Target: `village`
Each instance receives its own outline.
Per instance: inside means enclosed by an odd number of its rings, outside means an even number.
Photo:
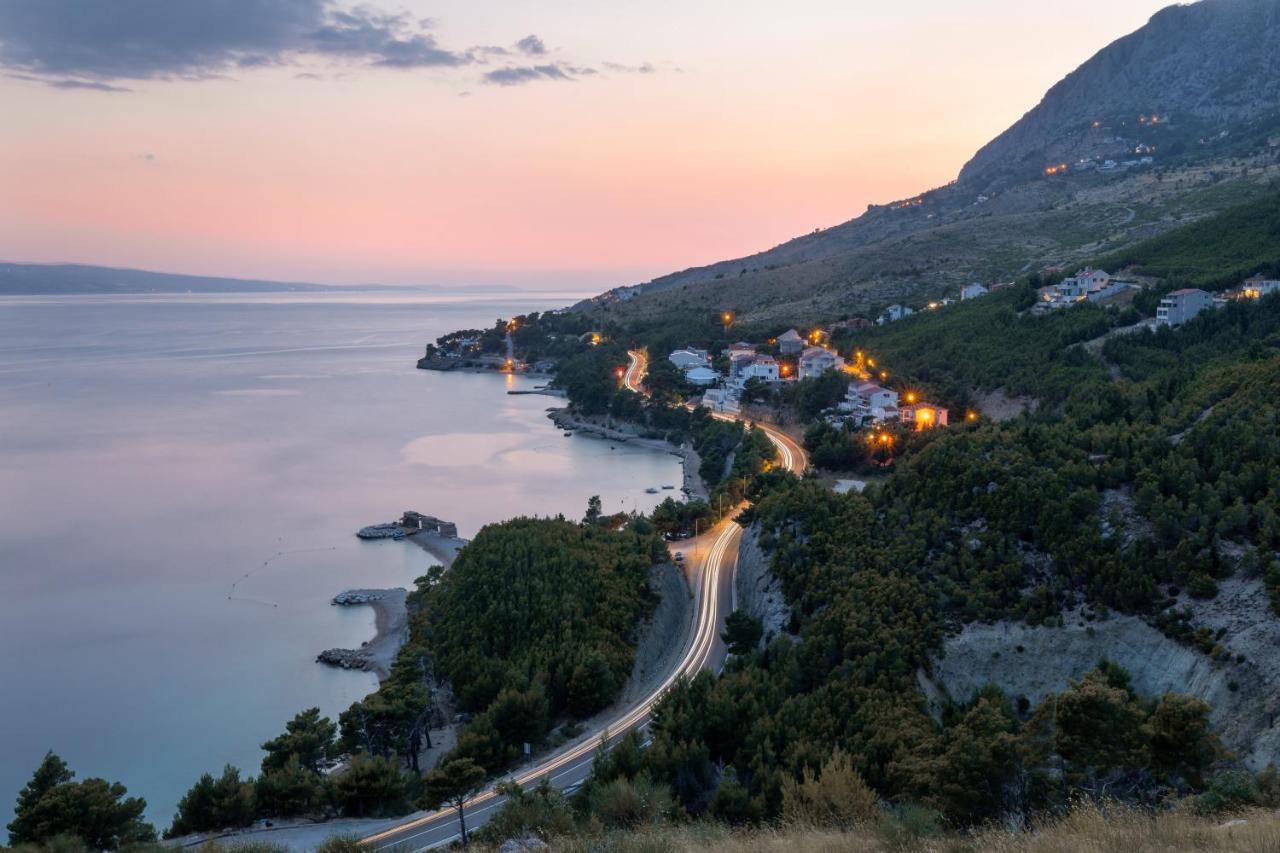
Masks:
[[[715,412],[736,415],[762,393],[838,371],[849,375],[849,384],[843,400],[821,413],[821,420],[835,427],[866,430],[869,443],[894,441],[891,429],[919,431],[947,427],[956,422],[972,423],[980,417],[973,409],[954,415],[945,405],[929,400],[904,377],[890,378],[889,369],[854,344],[842,353],[832,340],[838,336],[846,344],[851,333],[900,321],[921,312],[936,311],[1015,286],[1011,283],[971,284],[961,287],[955,296],[929,302],[919,308],[895,303],[881,311],[874,322],[860,316],[820,326],[803,333],[794,328],[761,342],[737,341],[715,354],[692,345],[672,351],[666,358],[682,373],[688,385],[700,392],[700,404]],[[1135,293],[1156,283],[1136,276],[1115,275],[1088,266],[1063,279],[1038,289],[1036,302],[1027,310],[1035,315],[1085,304],[1128,305]],[[1195,288],[1178,288],[1162,296],[1154,317],[1138,323],[1133,329],[1182,326],[1203,311],[1241,300],[1253,300],[1280,291],[1280,280],[1255,274],[1231,290],[1216,294]],[[1041,274],[1050,279],[1064,272],[1061,267],[1046,267]],[[722,320],[728,325],[733,315],[725,313]]]

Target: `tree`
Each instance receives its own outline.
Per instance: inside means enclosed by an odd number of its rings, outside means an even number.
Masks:
[[[869,822],[879,814],[879,804],[877,796],[854,767],[848,754],[837,749],[823,765],[820,774],[815,775],[811,768],[805,768],[802,779],[787,778],[782,785],[783,815],[788,822],[809,825],[847,827]]]
[[[330,778],[328,785],[330,798],[344,815],[352,817],[380,817],[402,812],[407,804],[407,787],[405,777],[395,756],[373,756],[366,753],[358,753],[352,756],[347,770]]]
[[[30,780],[19,793],[13,821],[7,825],[11,844],[35,843],[41,840],[34,834],[35,828],[31,821],[31,817],[39,801],[54,788],[59,785],[71,782],[75,774],[59,756],[49,750]]]
[[[429,772],[424,778],[426,807],[432,809],[447,805],[455,809],[459,818],[460,834],[464,849],[469,846],[465,817],[465,804],[484,787],[485,774],[484,769],[469,758],[450,760],[442,766]]]
[[[602,515],[602,502],[599,495],[594,495],[589,498],[586,513],[584,517],[584,523],[590,525],[597,525]]]
[[[284,767],[266,772],[259,776],[253,788],[259,814],[280,817],[291,817],[315,813],[320,810],[323,801],[324,787],[319,774],[301,765],[296,756],[292,756]]]
[[[142,798],[128,797],[125,786],[98,778],[89,778],[79,782],[64,781],[45,791],[14,823],[20,823],[20,838],[10,837],[10,842],[41,843],[59,836],[74,836],[94,850],[116,850],[127,844],[154,841],[155,829],[141,819],[146,805]]]
[[[755,649],[763,635],[763,626],[760,620],[753,617],[744,610],[738,609],[732,612],[726,617],[725,628],[721,636],[731,654],[740,655],[746,654]]]
[[[243,827],[252,823],[256,813],[253,780],[241,780],[239,769],[227,764],[220,777],[216,779],[206,772],[179,802],[177,814],[166,836],[175,837],[197,832]]]
[[[1209,718],[1210,707],[1204,702],[1186,694],[1168,693],[1161,698],[1149,721],[1151,732],[1150,748],[1152,764],[1157,771],[1171,775],[1181,775],[1196,787],[1202,786],[1204,772],[1222,751],[1217,738],[1210,729]]]
[[[298,714],[286,724],[286,732],[262,744],[261,748],[268,753],[261,763],[263,773],[284,768],[291,757],[295,756],[303,767],[314,772],[319,772],[322,761],[333,757],[335,750],[334,742],[337,734],[337,726],[326,717],[321,717],[319,708],[310,708]]]

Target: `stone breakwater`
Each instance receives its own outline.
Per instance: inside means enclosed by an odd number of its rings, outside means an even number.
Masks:
[[[403,588],[387,589],[356,589],[343,592],[331,599],[334,606],[370,606],[375,612],[375,637],[357,649],[330,648],[317,655],[317,662],[344,669],[374,672],[381,678],[386,677],[397,652],[408,634],[407,590]]]

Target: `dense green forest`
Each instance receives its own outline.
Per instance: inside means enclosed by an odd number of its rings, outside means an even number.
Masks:
[[[598,508],[589,508],[586,521],[520,518],[484,527],[459,555],[451,570],[422,579],[414,596],[410,640],[399,654],[391,676],[376,692],[341,715],[342,742],[350,748],[364,748],[374,754],[416,755],[424,729],[423,712],[431,706],[430,685],[439,680],[449,682],[463,711],[473,715],[450,756],[471,759],[491,773],[506,768],[522,754],[523,743],[540,744],[557,717],[586,717],[613,701],[630,673],[638,625],[655,604],[648,588],[649,566],[667,553],[649,520],[599,517]]]
[[[1242,205],[1196,223],[1181,227],[1123,250],[1096,259],[1095,265],[1102,269],[1113,270],[1134,267],[1138,273],[1163,278],[1167,287],[1190,286],[1219,290],[1239,284],[1244,278],[1259,272],[1272,276],[1280,275],[1280,194],[1273,194],[1256,201]]]

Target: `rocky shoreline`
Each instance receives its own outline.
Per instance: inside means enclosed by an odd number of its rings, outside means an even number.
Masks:
[[[646,437],[640,434],[634,425],[625,423],[611,426],[589,419],[580,418],[566,407],[548,409],[548,417],[562,430],[576,432],[592,437],[646,447],[671,453],[682,460],[683,477],[682,492],[690,498],[708,500],[709,492],[699,473],[701,459],[688,443],[678,446],[664,439]]]
[[[344,669],[375,672],[380,680],[387,677],[396,654],[408,635],[407,589],[401,588],[387,589],[356,589],[343,592],[331,599],[334,606],[371,606],[375,613],[375,635],[373,639],[362,644],[359,649],[332,648],[322,651],[316,658],[317,662]]]
[[[331,603],[336,606],[370,606],[375,611],[375,636],[357,649],[341,648],[326,649],[317,655],[316,662],[343,669],[373,672],[382,680],[386,678],[397,653],[408,637],[407,589],[401,588],[388,589],[351,589],[334,596]],[[361,528],[356,535],[363,540],[409,540],[429,553],[447,570],[468,540],[458,537],[455,523],[409,510],[398,521],[371,525]]]

